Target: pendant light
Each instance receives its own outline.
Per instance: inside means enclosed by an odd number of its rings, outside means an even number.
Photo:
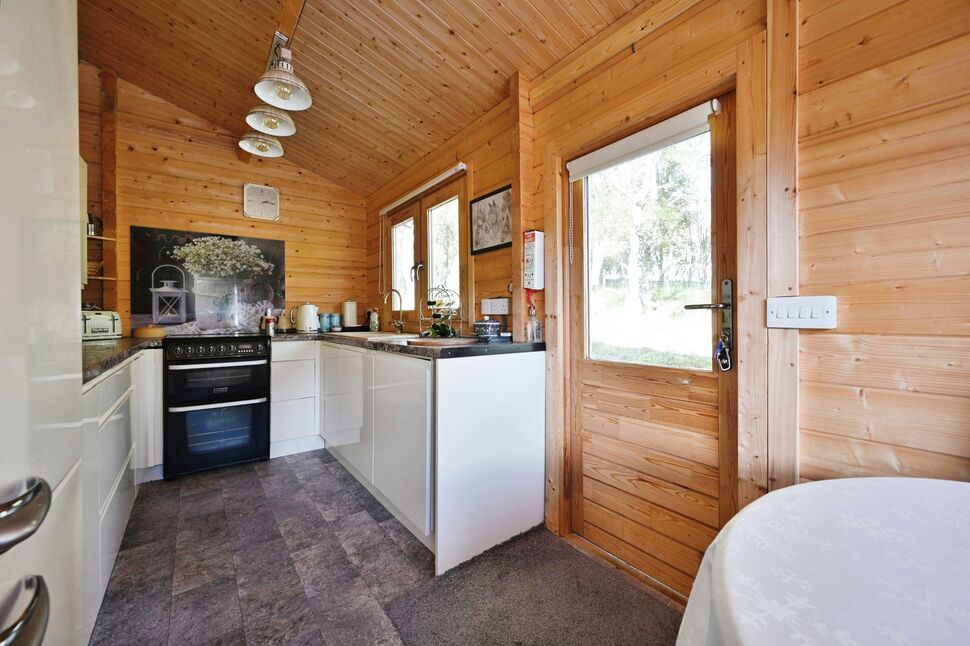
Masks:
[[[291,59],[292,55],[289,49],[280,46],[278,57],[256,83],[254,89],[257,96],[270,106],[293,111],[305,110],[311,106],[312,100],[307,86],[294,74]]]
[[[281,143],[276,137],[255,131],[248,131],[242,138],[239,143],[240,148],[247,152],[258,156],[274,158],[282,156],[284,151]]]
[[[293,135],[296,130],[294,121],[286,111],[264,104],[254,108],[247,114],[246,121],[251,128],[260,132],[278,137]]]

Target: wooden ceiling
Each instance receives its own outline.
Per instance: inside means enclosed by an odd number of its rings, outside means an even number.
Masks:
[[[531,80],[645,0],[306,0],[291,42],[296,74],[306,82],[315,101],[309,110],[294,114],[298,133],[283,140],[286,158],[365,196],[393,178],[507,96],[509,78],[517,69]],[[275,29],[295,0],[79,0],[79,53],[82,60],[116,70],[121,77],[220,126],[242,134],[246,112],[259,103],[251,88],[265,66]]]

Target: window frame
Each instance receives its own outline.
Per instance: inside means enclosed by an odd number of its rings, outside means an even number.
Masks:
[[[383,234],[385,251],[383,260],[384,282],[389,292],[392,285],[393,241],[392,233],[394,225],[413,217],[415,222],[415,266],[421,267],[416,273],[414,310],[404,310],[404,328],[407,332],[418,333],[420,324],[419,309],[428,317],[426,307],[429,276],[429,252],[430,224],[429,213],[431,209],[454,198],[458,199],[460,292],[464,325],[468,325],[474,315],[474,291],[469,269],[470,264],[468,206],[465,175],[462,175],[424,193],[386,215],[385,230]],[[391,310],[392,296],[382,306],[382,330],[394,331],[391,321],[396,315],[397,309]]]

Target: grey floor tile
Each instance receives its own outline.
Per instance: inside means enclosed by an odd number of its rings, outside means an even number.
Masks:
[[[193,589],[213,584],[220,581],[232,581],[235,588],[235,570],[227,535],[213,535],[194,542],[189,542],[177,547],[172,582],[172,594],[178,595]]]
[[[301,585],[287,582],[265,585],[246,591],[240,588],[240,604],[248,644],[286,644],[301,641],[319,629]]]
[[[361,511],[334,521],[334,532],[346,552],[350,555],[377,544],[386,538],[386,534],[383,530],[368,512],[361,510]]]
[[[307,595],[328,597],[339,599],[354,591],[354,586],[358,581],[362,583],[357,569],[339,546],[317,545],[293,552],[292,560]]]
[[[235,581],[229,578],[199,586],[191,590],[174,596],[172,601],[168,643],[173,646],[204,644],[209,644],[223,637],[236,633],[243,628],[240,606]]]
[[[421,572],[433,576],[434,572],[434,554],[406,528],[395,518],[391,518],[379,523],[386,533]]]
[[[377,600],[381,603],[386,603],[397,597],[418,587],[432,578],[428,573],[419,571],[390,538],[385,538],[377,544],[364,547],[353,554],[349,554],[350,561],[356,566]]]
[[[181,497],[179,509],[179,518],[180,520],[200,515],[224,511],[223,494],[221,488],[215,489],[207,490]]]
[[[100,646],[128,646],[135,644],[152,646],[168,644],[168,632],[172,597],[169,584],[154,584],[136,589],[110,590],[105,594],[89,644]]]
[[[220,491],[222,488],[222,479],[223,475],[221,470],[212,470],[179,479],[180,485],[180,497],[184,497],[208,491]]]
[[[235,570],[237,586],[241,595],[258,593],[261,589],[284,584],[299,588],[301,583],[293,564],[291,555],[282,539],[278,539],[233,550],[233,563]]]
[[[310,509],[307,513],[289,516],[281,519],[277,516],[279,529],[288,548],[292,552],[311,546],[325,546],[331,549],[341,550],[341,544],[329,522],[323,516],[316,507],[311,504]]]
[[[256,545],[282,538],[274,516],[267,506],[263,505],[245,514],[227,515],[230,543],[234,551],[240,550],[252,545]]]
[[[362,587],[362,591],[347,598],[342,603],[336,604],[332,600],[319,596],[311,596],[309,600],[314,612],[317,624],[327,644],[339,644],[347,646],[367,645],[398,646],[401,642],[393,625],[378,602],[366,589]]]
[[[335,494],[328,496],[323,502],[315,500],[318,508],[328,522],[335,522],[362,511],[361,507],[352,493],[346,490],[340,490]],[[313,498],[313,492],[308,490],[309,495]]]

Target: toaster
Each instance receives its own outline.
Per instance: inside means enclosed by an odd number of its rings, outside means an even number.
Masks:
[[[109,311],[81,311],[82,327],[82,340],[114,339],[122,337],[122,329],[120,316],[117,312]]]

